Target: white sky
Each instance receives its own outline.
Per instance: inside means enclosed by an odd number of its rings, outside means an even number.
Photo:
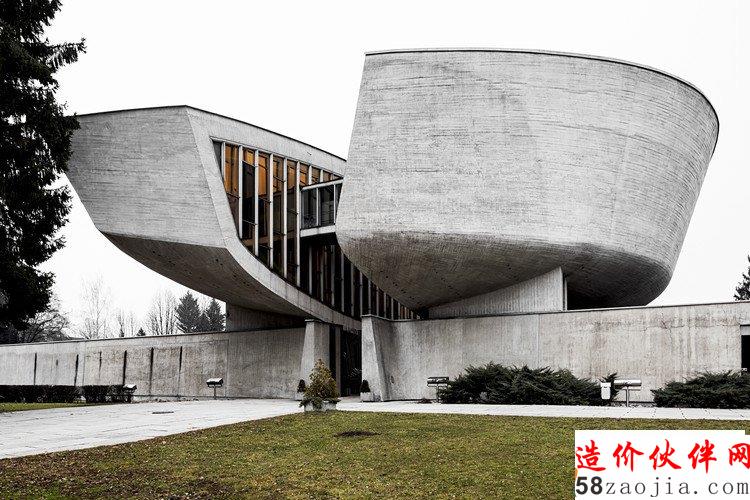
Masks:
[[[750,171],[747,166],[750,72],[750,1],[603,1],[413,2],[400,1],[346,2],[113,1],[67,0],[48,33],[52,41],[87,39],[88,51],[79,62],[61,71],[59,99],[68,103],[69,112],[86,113],[125,108],[187,104],[254,123],[346,157],[365,52],[378,49],[429,47],[487,47],[543,49],[601,55],[649,65],[686,79],[705,92],[719,113],[720,137],[671,284],[654,304],[729,301],[750,252]],[[95,228],[77,198],[64,233],[68,245],[43,266],[57,275],[55,288],[64,308],[74,315],[79,308],[81,281],[100,275],[112,290],[116,305],[144,317],[155,291],[166,288],[179,295],[186,289],[151,271],[116,249]]]

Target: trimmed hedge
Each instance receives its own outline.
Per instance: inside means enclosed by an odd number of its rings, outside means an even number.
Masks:
[[[438,390],[438,398],[445,403],[529,404],[562,405],[607,405],[614,399],[617,391],[612,390],[610,401],[602,400],[599,382],[576,377],[569,370],[553,370],[549,367],[545,368],[532,369],[527,366],[520,367],[506,367],[493,363],[478,367],[470,366],[457,379],[448,382],[447,387]],[[611,374],[602,381],[613,381],[616,374]]]
[[[681,382],[673,381],[668,383],[664,388],[652,390],[655,405],[661,407],[710,408],[732,409],[745,408],[750,408],[750,373],[728,371],[721,373],[704,372],[692,379]]]
[[[124,391],[123,385],[84,385],[82,388],[82,393],[87,403],[123,402],[130,402],[130,397]]]
[[[0,388],[0,401],[4,402],[25,403],[41,402],[62,403],[68,403],[73,402],[80,397],[79,389],[74,386],[29,385],[17,385],[15,386],[3,385]]]
[[[122,385],[88,385],[81,388],[75,386],[55,385],[0,385],[0,402],[27,403],[69,403],[78,400],[83,396],[88,403],[121,402],[129,402],[129,397],[125,392]]]

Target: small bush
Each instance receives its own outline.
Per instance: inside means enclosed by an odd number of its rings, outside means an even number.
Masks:
[[[447,387],[438,390],[438,398],[445,403],[533,404],[560,405],[604,405],[611,402],[602,400],[599,382],[576,377],[569,370],[553,370],[549,368],[507,367],[492,363],[479,367],[469,366],[464,373],[456,379],[448,382]],[[604,380],[613,380],[616,374],[611,374]],[[613,390],[612,399],[616,395]]]
[[[360,393],[367,393],[371,392],[370,385],[369,387],[369,382],[365,379],[366,380],[362,380],[360,388]]]
[[[125,392],[122,385],[85,385],[83,388],[83,395],[87,403],[123,402],[129,401],[129,397]]]
[[[652,390],[655,405],[661,407],[710,408],[735,409],[740,408],[750,408],[750,374],[743,372],[736,372],[728,371],[721,373],[703,373],[694,378],[681,382],[673,381],[668,383],[664,388]]]
[[[298,385],[297,389],[297,393],[304,393],[306,388],[306,383],[304,379],[300,379]]]
[[[29,385],[5,385],[0,387],[0,401],[4,402],[27,403],[45,402],[46,403],[67,403],[75,401],[80,395],[79,389],[74,386]]]
[[[299,406],[304,406],[310,402],[317,409],[322,408],[324,401],[338,402],[338,392],[335,381],[332,376],[330,371],[322,360],[318,359],[310,376],[311,381],[304,391],[304,396]]]

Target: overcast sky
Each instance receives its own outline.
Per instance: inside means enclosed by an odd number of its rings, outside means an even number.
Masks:
[[[729,301],[750,252],[750,171],[748,163],[750,64],[750,2],[738,1],[517,2],[405,2],[348,2],[101,1],[67,0],[48,33],[52,41],[86,39],[88,50],[77,63],[60,72],[59,100],[67,102],[69,112],[87,113],[126,108],[187,104],[256,124],[346,157],[365,52],[379,49],[435,47],[481,47],[542,49],[600,55],[652,66],[686,79],[702,90],[714,105],[721,121],[718,145],[706,177],[671,284],[654,304],[670,304]],[[167,288],[180,295],[186,289],[153,272],[116,249],[95,228],[77,197],[64,233],[68,244],[43,267],[57,274],[55,289],[64,307],[74,318],[80,307],[81,281],[100,275],[112,290],[116,305],[144,317],[155,291]]]

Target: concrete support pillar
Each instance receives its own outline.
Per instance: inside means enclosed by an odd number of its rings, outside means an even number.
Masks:
[[[335,353],[336,359],[331,361],[331,365],[335,365],[336,381],[337,388],[340,394],[342,389],[342,382],[343,378],[341,360],[341,352],[342,330],[340,326],[335,328]]]
[[[329,325],[325,323],[315,320],[306,320],[304,339],[299,378],[305,380],[308,384],[310,381],[310,375],[317,360],[322,359],[330,368],[330,344]]]
[[[389,399],[389,395],[387,379],[387,375],[384,371],[383,354],[382,344],[384,340],[383,336],[390,336],[391,329],[390,322],[370,315],[364,315],[361,322],[362,328],[361,340],[362,356],[362,379],[368,381],[373,397],[373,401],[385,401]]]

